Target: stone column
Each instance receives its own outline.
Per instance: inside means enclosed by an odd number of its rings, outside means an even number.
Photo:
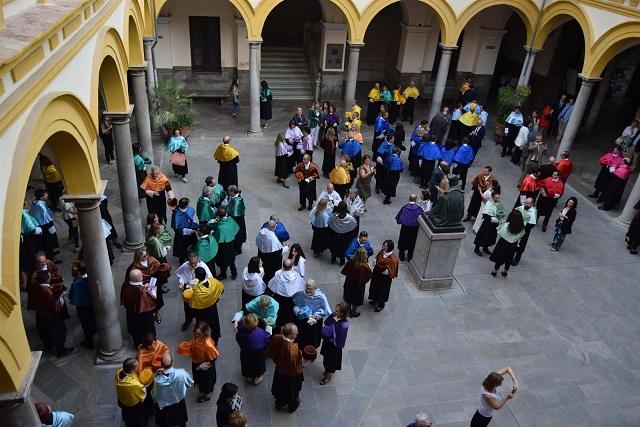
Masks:
[[[131,111],[126,112],[106,112],[104,113],[112,119],[118,179],[125,231],[125,239],[124,246],[131,251],[143,247],[144,243],[139,205],[137,184],[133,159],[132,146],[129,122]]]
[[[254,133],[261,132],[260,113],[260,101],[259,97],[260,87],[260,68],[259,61],[261,42],[259,41],[249,41],[249,67],[250,89],[250,127],[249,132]]]
[[[618,219],[622,224],[628,225],[630,224],[637,212],[634,208],[634,205],[640,201],[640,179],[636,178],[636,180],[631,192],[628,197],[623,210]]]
[[[144,52],[144,58],[147,63],[147,66],[145,70],[147,79],[148,90],[149,96],[154,92],[157,85],[156,79],[155,68],[155,64],[153,56],[153,46],[155,42],[155,38],[146,38],[146,36],[143,40]]]
[[[616,67],[617,60],[613,60],[606,68],[602,80],[599,85],[597,90],[589,112],[585,126],[585,129],[590,132],[595,130],[596,125],[600,124],[597,120],[603,105],[609,93],[611,83]]]
[[[532,74],[535,63],[536,53],[537,55],[538,50],[531,49],[529,52],[529,59],[523,80],[521,84],[522,85],[529,85],[530,78]]]
[[[348,48],[349,54],[346,72],[345,81],[346,81],[344,97],[344,110],[350,110],[352,101],[355,99],[357,80],[359,57],[360,49],[365,45],[362,43],[348,43]]]
[[[2,414],[2,426],[11,427],[40,427],[42,426],[31,396],[31,387],[38,368],[42,351],[31,352],[31,363],[23,380],[21,388],[17,391],[0,394],[0,414]]]
[[[148,98],[145,83],[145,68],[130,68],[130,73],[134,98],[134,110],[138,140],[142,147],[142,154],[147,157],[154,163],[151,128]]]
[[[531,56],[531,50],[526,47],[525,46],[526,53],[524,61],[521,70],[517,85],[519,86],[523,85],[523,82],[527,73],[530,60]]]
[[[429,114],[426,119],[431,120],[440,110],[443,97],[446,86],[448,72],[452,54],[455,49],[457,49],[457,46],[452,46],[440,44],[441,49],[441,56],[437,73]]]
[[[570,151],[574,140],[580,127],[587,104],[594,85],[601,78],[591,78],[581,75],[578,76],[583,80],[575,101],[574,107],[561,140],[557,153],[556,158],[560,158],[560,154],[564,151]]]
[[[123,339],[118,316],[118,301],[116,297],[115,290],[105,239],[103,235],[103,227],[99,208],[102,194],[91,195],[74,197],[65,197],[65,200],[74,202],[77,209],[83,248],[84,260],[90,285],[90,292],[96,320],[98,340],[98,362],[114,361],[120,359],[123,348]]]

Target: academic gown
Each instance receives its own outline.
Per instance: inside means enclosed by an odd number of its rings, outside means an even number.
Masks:
[[[487,248],[495,244],[497,236],[497,228],[499,224],[491,221],[492,216],[493,217],[500,219],[505,217],[505,212],[502,203],[496,203],[490,200],[486,205],[482,215],[483,221],[474,240],[474,244],[476,247]]]

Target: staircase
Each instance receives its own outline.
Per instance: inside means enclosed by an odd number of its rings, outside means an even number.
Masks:
[[[273,92],[273,98],[277,100],[313,100],[313,88],[314,82],[310,79],[309,72],[309,67],[303,47],[262,46],[262,52],[260,80],[266,80]]]

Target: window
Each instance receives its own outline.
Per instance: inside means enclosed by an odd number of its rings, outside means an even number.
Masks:
[[[219,17],[208,17],[190,16],[189,21],[191,56],[191,67],[193,72],[221,72],[221,52],[220,29],[220,21]]]

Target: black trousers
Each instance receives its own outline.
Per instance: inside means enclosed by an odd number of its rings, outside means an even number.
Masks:
[[[300,206],[305,207],[308,201],[308,206],[311,207],[316,199],[316,184],[315,180],[311,181],[312,182],[307,182],[303,180],[299,184],[299,200]]]
[[[464,190],[466,185],[467,177],[467,173],[470,165],[457,164],[457,165],[453,172],[454,174],[458,174],[460,176],[461,184],[461,189]]]
[[[435,160],[428,160],[422,159],[420,169],[420,184],[423,188],[428,185],[434,170],[435,166]]]
[[[414,116],[415,100],[417,99],[409,97],[408,97],[403,107],[403,121],[407,121],[408,120],[411,125],[413,124]]]
[[[534,226],[528,223],[525,227],[525,233],[518,243],[517,249],[514,258],[514,263],[519,263],[524,252],[526,248],[530,234],[531,231]]]

